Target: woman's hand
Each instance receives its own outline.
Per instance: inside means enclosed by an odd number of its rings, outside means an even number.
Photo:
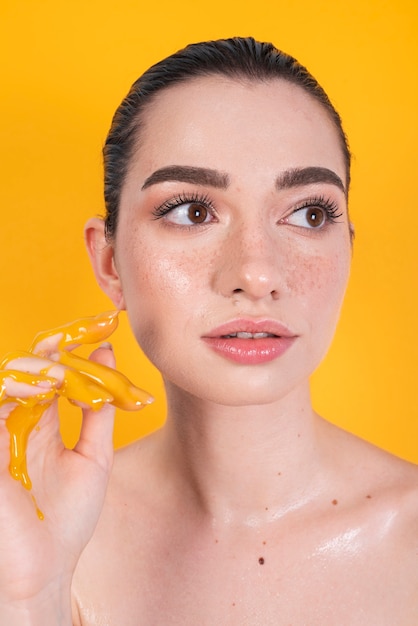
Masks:
[[[24,488],[9,472],[10,453],[9,434],[6,423],[8,415],[17,405],[14,401],[1,407],[0,430],[0,623],[5,623],[2,611],[4,605],[9,620],[9,611],[39,611],[39,604],[47,610],[39,623],[71,623],[69,602],[71,578],[79,557],[93,532],[101,512],[112,464],[113,455],[112,434],[115,408],[106,402],[100,410],[84,407],[82,426],[79,441],[72,451],[64,447],[59,431],[57,398],[44,411],[37,428],[31,434],[27,452],[27,461],[33,488],[32,493]],[[99,348],[90,357],[91,361],[114,367],[113,352],[106,348]],[[41,359],[28,357],[24,363],[12,363],[13,369],[25,365],[26,371],[39,369]],[[17,391],[28,394],[29,390],[17,389],[18,384],[12,379],[5,380],[6,395],[15,396]],[[67,621],[53,621],[58,612],[68,613]],[[33,385],[32,390],[34,395],[45,392],[45,386]],[[41,521],[38,516],[33,498],[45,518]],[[59,368],[64,366],[55,365],[55,373],[59,378]]]
[[[114,405],[130,409],[139,408],[152,400],[149,395],[132,385],[124,376],[114,370],[113,351],[107,346],[98,347],[87,360],[68,352],[79,344],[101,340],[111,333],[97,330],[97,318],[87,318],[39,336],[28,353],[14,353],[3,361],[0,372],[0,623],[10,626],[29,624],[71,624],[70,589],[72,576],[79,558],[94,530],[102,509],[113,460],[113,437]],[[58,395],[62,395],[82,407],[83,418],[79,441],[73,450],[66,449],[59,433]],[[27,446],[21,434],[32,430]],[[113,332],[115,315],[106,315]],[[14,453],[10,441],[16,442]]]

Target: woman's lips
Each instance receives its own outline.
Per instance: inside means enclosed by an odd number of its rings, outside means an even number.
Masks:
[[[204,336],[203,340],[216,352],[228,359],[240,364],[251,365],[266,363],[280,357],[293,343],[297,336],[282,324],[276,321],[263,319],[259,320],[240,319],[231,321],[214,329]]]

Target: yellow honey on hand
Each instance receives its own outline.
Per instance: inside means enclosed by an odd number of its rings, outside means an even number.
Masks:
[[[131,383],[124,375],[112,368],[71,353],[70,350],[80,345],[100,342],[108,338],[118,326],[118,310],[91,317],[81,318],[63,326],[39,333],[35,338],[28,353],[13,353],[5,358],[1,364],[0,377],[0,406],[10,403],[16,404],[6,419],[6,425],[10,435],[10,461],[9,470],[14,479],[19,480],[26,489],[30,490],[32,486],[26,463],[26,453],[29,436],[40,420],[44,412],[57,396],[66,397],[69,401],[89,406],[98,411],[106,402],[124,410],[139,410],[154,400],[149,394]],[[50,352],[54,352],[53,363],[47,360],[47,367],[38,374],[6,368],[8,363],[22,357],[39,357],[48,359]],[[49,382],[49,387],[37,394],[27,397],[11,396],[6,393],[6,378],[19,383],[38,385],[45,381]],[[48,370],[57,364],[63,365],[63,379],[60,383],[48,374]],[[43,520],[43,514],[37,509],[38,516]],[[58,346],[53,338],[59,335]]]

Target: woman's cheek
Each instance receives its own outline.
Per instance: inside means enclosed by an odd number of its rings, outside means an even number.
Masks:
[[[163,251],[157,252],[143,249],[143,253],[129,267],[129,273],[124,274],[123,289],[128,314],[133,331],[139,344],[146,354],[150,356],[157,351],[160,343],[165,345],[167,350],[170,334],[181,334],[188,319],[195,309],[198,286],[203,277],[199,277],[198,265],[192,256],[180,255],[163,256]]]
[[[337,252],[334,254],[301,256],[287,274],[287,287],[292,303],[291,307],[297,316],[302,316],[302,325],[321,355],[327,351],[334,335],[346,289],[350,268],[349,256]]]
[[[287,279],[287,285],[289,292],[299,296],[304,296],[308,298],[324,297],[325,295],[333,300],[340,300],[345,290],[349,274],[349,258],[336,252],[335,254],[313,255],[308,255],[300,254],[298,257],[293,259],[292,265],[288,268]]]
[[[136,299],[143,304],[151,304],[161,296],[185,295],[192,290],[192,282],[197,272],[196,259],[192,257],[188,258],[184,252],[172,253],[157,246],[148,246],[142,245],[136,253],[128,254],[129,260],[121,274],[122,281],[125,298],[129,301]]]
[[[190,262],[186,259],[179,263],[173,263],[172,259],[166,258],[158,259],[158,272],[161,286],[162,286],[165,292],[172,292],[179,296],[184,295],[185,296],[192,291],[192,286],[193,282],[191,277],[190,268]]]

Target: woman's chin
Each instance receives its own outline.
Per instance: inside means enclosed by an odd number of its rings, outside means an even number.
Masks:
[[[293,395],[297,391],[298,397],[305,396],[301,391],[301,387],[306,387],[307,394],[309,394],[309,387],[306,383],[306,379],[302,382],[290,381],[286,384],[279,384],[277,380],[253,380],[245,379],[241,381],[224,380],[218,386],[213,380],[201,385],[196,384],[192,387],[184,388],[171,381],[165,381],[166,391],[172,402],[177,398],[181,402],[188,401],[197,402],[201,405],[207,403],[231,408],[265,406],[279,403]]]

